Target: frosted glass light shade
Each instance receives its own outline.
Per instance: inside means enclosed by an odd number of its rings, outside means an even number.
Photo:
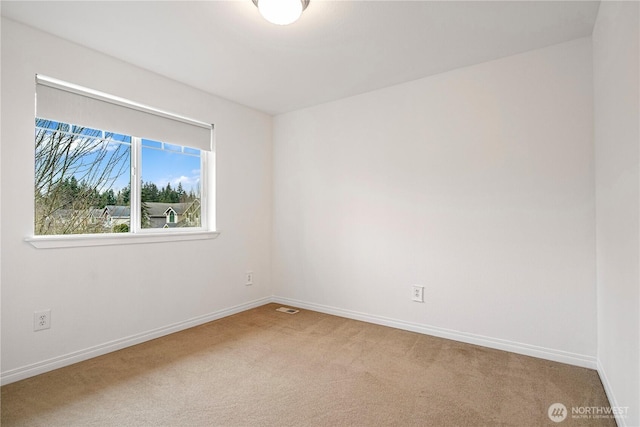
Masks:
[[[293,23],[301,16],[303,9],[303,4],[301,0],[257,0],[258,9],[263,18],[272,23],[279,25],[287,25]]]

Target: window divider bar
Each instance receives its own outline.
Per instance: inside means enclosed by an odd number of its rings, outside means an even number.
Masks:
[[[131,168],[130,191],[130,218],[129,233],[138,233],[142,227],[141,214],[141,190],[140,186],[141,176],[141,138],[137,137],[131,137]]]

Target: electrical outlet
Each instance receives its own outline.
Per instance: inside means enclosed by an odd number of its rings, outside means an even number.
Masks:
[[[37,331],[51,328],[51,310],[49,309],[47,310],[34,312],[34,331]]]
[[[416,302],[424,302],[424,287],[422,286],[417,285],[413,285],[412,292],[412,300]]]
[[[250,286],[248,285],[253,285],[253,272],[251,271],[247,271],[246,274],[245,285]]]

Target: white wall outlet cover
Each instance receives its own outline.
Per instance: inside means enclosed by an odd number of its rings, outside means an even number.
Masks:
[[[34,331],[44,330],[45,329],[49,329],[51,325],[51,311],[49,308],[48,310],[38,311],[34,312]]]
[[[412,290],[412,300],[418,302],[424,302],[424,286],[417,285],[413,285]]]

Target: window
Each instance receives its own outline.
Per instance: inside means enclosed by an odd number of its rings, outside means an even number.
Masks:
[[[212,136],[213,126],[164,112],[109,95],[38,75],[36,81],[35,158],[35,207],[34,236],[89,235],[122,233],[142,235],[154,232],[168,234],[177,231],[206,231],[214,227],[207,215],[207,200],[210,193],[207,183],[208,158],[212,151]]]
[[[200,183],[201,179],[201,151],[195,149],[149,140],[141,140],[141,167],[143,179],[141,190],[141,210],[142,228],[164,228],[164,223],[170,223],[172,227],[178,228],[191,227],[200,227],[201,223]],[[187,221],[185,213],[191,210],[196,213],[196,221]],[[167,171],[171,171],[170,179],[166,179]]]

